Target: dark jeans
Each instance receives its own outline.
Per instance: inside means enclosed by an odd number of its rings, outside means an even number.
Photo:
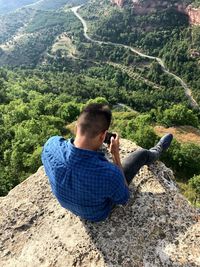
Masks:
[[[134,152],[132,152],[127,158],[126,157],[122,163],[124,174],[128,184],[130,184],[132,181],[134,177],[143,165],[148,165],[152,163],[158,159],[160,155],[160,154],[159,150],[155,148],[151,148],[150,150],[143,149],[137,150]]]

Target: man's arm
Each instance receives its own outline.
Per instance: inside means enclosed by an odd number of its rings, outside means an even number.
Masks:
[[[124,175],[124,174],[120,158],[119,151],[119,136],[116,132],[116,138],[112,137],[111,138],[111,142],[109,148],[110,151],[112,155],[113,161],[121,170],[122,173],[124,177],[124,181],[127,187],[128,187],[128,184]]]

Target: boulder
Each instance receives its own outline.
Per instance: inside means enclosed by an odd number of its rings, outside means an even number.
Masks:
[[[152,165],[143,167],[130,185],[131,197],[126,206],[117,206],[105,221],[94,223],[83,220],[61,207],[51,192],[48,179],[42,167],[33,175],[17,186],[5,197],[0,198],[0,262],[3,267],[128,267],[157,267],[166,266],[173,267],[200,266],[200,223],[198,210],[194,209],[180,193],[174,181],[173,172],[160,162],[158,161]],[[135,144],[126,140],[121,141],[121,157],[123,158],[138,148]]]

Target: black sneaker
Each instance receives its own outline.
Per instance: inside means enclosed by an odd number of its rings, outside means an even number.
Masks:
[[[160,147],[162,150],[163,151],[167,150],[169,147],[173,139],[173,135],[169,133],[169,134],[164,135],[159,141],[156,146],[156,147]]]

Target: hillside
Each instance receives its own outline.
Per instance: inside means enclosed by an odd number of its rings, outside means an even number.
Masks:
[[[86,2],[86,0],[56,0],[58,1],[50,0],[40,0],[28,6],[31,8],[41,10],[53,10],[58,9],[65,6],[71,6],[80,5]]]
[[[158,57],[162,59],[167,69],[181,77],[192,89],[196,100],[199,101],[199,83],[200,72],[199,61],[200,51],[199,42],[200,26],[190,26],[190,19],[187,13],[175,6],[168,4],[163,8],[159,9],[155,4],[153,13],[148,11],[143,13],[137,11],[137,7],[134,7],[130,4],[126,4],[124,8],[110,7],[107,1],[104,1],[100,9],[98,4],[92,3],[90,6],[89,4],[82,9],[82,14],[88,23],[90,34],[94,39],[115,43],[120,43],[138,48],[148,55]],[[151,7],[152,2],[150,0],[140,4],[146,10],[145,3],[147,3]],[[106,4],[106,9],[102,9]],[[96,14],[94,16],[89,14]]]
[[[172,133],[178,142],[185,143],[191,142],[192,143],[200,144],[200,130],[197,129],[191,126],[182,126],[172,127],[166,128],[162,126],[156,126],[155,128],[155,132],[160,136],[161,136],[167,133]]]
[[[169,8],[158,12],[153,16],[149,14],[132,16],[132,7],[127,5],[125,9],[119,10],[112,6],[110,1],[95,2],[91,1],[83,8],[79,12],[86,18],[91,36],[95,39],[109,42],[111,43],[103,46],[93,42],[88,43],[82,34],[82,28],[81,23],[69,8],[69,5],[84,3],[86,1],[60,1],[53,4],[50,0],[43,1],[30,5],[25,9],[19,10],[15,12],[16,21],[12,20],[12,13],[6,16],[0,17],[0,21],[3,26],[0,32],[0,66],[20,66],[33,67],[46,66],[49,68],[53,63],[54,68],[61,69],[65,68],[69,64],[73,64],[77,65],[81,61],[88,65],[95,64],[108,64],[113,66],[122,76],[121,71],[135,81],[139,88],[142,82],[145,94],[151,97],[148,101],[147,105],[152,107],[151,102],[156,99],[157,89],[162,90],[165,95],[165,99],[172,98],[177,102],[186,100],[182,96],[181,89],[190,98],[190,90],[194,96],[194,101],[199,102],[199,82],[197,78],[200,72],[198,63],[199,53],[199,27],[189,28],[189,23],[187,15],[181,12]],[[126,48],[114,46],[114,43],[119,43],[130,46],[148,56],[142,56],[136,52],[130,51]],[[168,71],[177,74],[178,78],[183,78],[183,83],[187,82],[188,84],[181,84],[179,80],[169,75]],[[173,47],[171,53],[168,53],[169,47]],[[166,69],[163,73],[163,64],[165,64]],[[177,96],[170,97],[171,93]],[[155,57],[160,57],[158,62]],[[188,48],[186,42],[190,44]],[[80,72],[82,70],[79,65]],[[140,100],[137,100],[138,105]],[[163,60],[161,64],[159,62]]]
[[[77,217],[60,207],[51,192],[47,178],[42,167],[37,172],[11,191],[8,196],[0,199],[0,209],[1,213],[0,222],[0,229],[1,239],[0,248],[1,264],[6,267],[33,267],[37,266],[44,267],[73,267],[104,267],[108,266],[123,267],[137,267],[141,266],[168,267],[199,266],[200,226],[200,214],[190,206],[184,197],[180,195],[173,181],[173,173],[159,161],[148,168],[144,167],[131,184],[131,198],[125,207],[119,206],[114,210],[110,217],[103,222],[91,223]],[[122,158],[137,148],[131,141],[122,140],[121,154]]]
[[[17,9],[33,3],[38,2],[38,0],[8,0],[10,1],[4,0],[0,0],[0,14],[8,13],[13,11]]]
[[[40,157],[42,146],[49,137],[56,134],[70,135],[65,126],[76,120],[83,106],[92,99],[109,103],[112,109],[116,106],[120,108],[115,116],[113,129],[119,132],[122,137],[132,140],[146,148],[154,145],[158,137],[153,129],[157,124],[163,127],[186,126],[194,127],[198,132],[200,117],[199,109],[200,99],[200,68],[199,64],[200,46],[200,26],[191,24],[188,15],[171,5],[164,8],[155,9],[153,13],[135,14],[133,10],[132,1],[126,1],[126,5],[122,8],[112,4],[110,0],[96,1],[60,1],[42,0],[26,5],[19,1],[14,2],[21,4],[8,13],[0,16],[0,138],[1,142],[0,153],[0,195],[5,195],[11,189],[37,170],[41,164]],[[182,143],[178,136],[163,161],[174,170],[176,178],[184,181],[190,190],[189,200],[197,206],[198,195],[197,184],[192,187],[187,183],[199,178],[200,170],[200,146],[196,143]],[[79,8],[70,8],[81,3],[86,4]],[[144,6],[149,1],[144,1]]]
[[[51,10],[45,11],[52,8],[56,9],[61,7],[61,5],[52,5],[48,1],[48,5],[41,1],[40,4],[35,5],[28,8],[19,10],[6,16],[0,17],[0,22],[2,26],[0,32],[0,66],[21,66],[34,67],[38,64],[42,64],[44,57],[48,55],[56,39],[62,34],[76,32],[80,25],[75,19],[71,12],[67,9],[62,11]],[[13,20],[13,15],[15,16],[16,20]],[[43,8],[45,4],[45,8]]]
[[[152,13],[158,12],[158,11],[173,7],[175,9],[185,14],[189,17],[189,21],[191,25],[200,25],[200,2],[199,0],[195,1],[188,0],[184,1],[176,1],[178,0],[172,1],[159,1],[161,0],[154,1],[150,0],[146,1],[142,1],[136,0],[132,1],[116,0],[111,0],[113,4],[119,6],[119,7],[123,7],[128,5],[132,7],[134,13],[142,15]]]
[[[8,1],[4,0],[0,0],[0,14],[4,14],[12,12],[18,9],[26,7],[27,8],[32,8],[42,10],[57,9],[69,4],[70,5],[78,5],[83,3],[84,2],[86,1],[82,0],[59,0],[55,1],[51,0],[10,0]]]

